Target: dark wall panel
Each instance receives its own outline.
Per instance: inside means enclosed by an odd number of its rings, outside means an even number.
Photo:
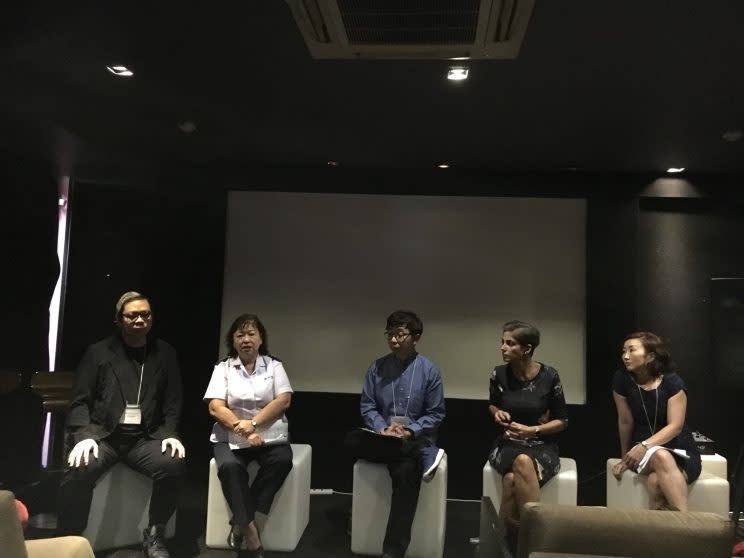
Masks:
[[[735,201],[721,202],[700,200],[643,200],[639,224],[638,263],[638,326],[661,334],[666,340],[688,388],[688,423],[693,430],[699,430],[718,442],[718,448],[728,459],[731,468],[741,445],[740,419],[738,411],[744,389],[720,380],[722,372],[715,367],[726,348],[720,345],[721,339],[714,337],[713,277],[744,277],[744,205]],[[726,353],[725,357],[729,363],[736,353]]]
[[[119,295],[128,290],[138,290],[151,297],[154,316],[153,334],[171,343],[178,351],[184,383],[183,437],[189,451],[189,463],[206,475],[210,421],[202,397],[217,357],[224,247],[224,195],[219,191],[208,193],[183,191],[172,188],[161,190],[152,186],[146,189],[95,184],[75,184],[74,189],[68,282],[61,360],[63,369],[74,370],[86,346],[113,333],[114,304]]]
[[[711,309],[711,329],[710,336],[716,385],[724,389],[731,388],[739,391],[744,390],[744,326],[744,278],[712,278],[710,283],[711,293],[710,305]]]
[[[48,353],[49,305],[59,270],[56,254],[57,214],[57,187],[48,164],[17,158],[1,157],[0,162],[0,177],[3,213],[0,222],[0,243],[3,261],[1,282],[5,296],[3,302],[3,324],[0,345],[0,372],[14,374],[23,373],[24,382],[10,393],[0,393],[0,425],[15,424],[13,429],[5,428],[0,436],[0,483],[12,488],[31,481],[39,472],[43,416],[40,399],[28,388],[28,378],[35,370],[48,370]]]

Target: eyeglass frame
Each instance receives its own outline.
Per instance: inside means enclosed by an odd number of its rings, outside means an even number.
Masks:
[[[410,336],[414,334],[411,332],[403,333],[399,338],[399,332],[385,331],[384,330],[383,334],[390,342],[394,337],[398,343],[402,342],[406,340]]]
[[[139,317],[146,321],[152,318],[152,311],[148,310],[146,311],[130,312],[126,313],[122,313],[122,317],[132,322],[136,321]]]

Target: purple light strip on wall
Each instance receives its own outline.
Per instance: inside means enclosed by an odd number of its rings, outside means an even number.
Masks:
[[[68,208],[70,177],[60,177],[58,184],[58,217],[57,254],[60,270],[49,307],[49,324],[48,347],[49,356],[48,371],[55,371],[61,310],[63,279],[66,275],[66,269],[67,261],[66,254],[68,246]],[[46,468],[48,464],[51,421],[51,413],[46,413],[41,459],[42,468]]]

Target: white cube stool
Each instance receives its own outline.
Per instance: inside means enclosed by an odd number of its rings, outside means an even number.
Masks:
[[[262,543],[265,550],[290,552],[295,549],[309,521],[310,505],[310,484],[312,449],[310,445],[298,444],[291,444],[293,455],[293,466],[289,474],[275,496],[267,520],[260,533]],[[206,532],[206,545],[211,548],[228,548],[227,539],[230,529],[229,523],[232,513],[222,491],[215,460],[213,457],[210,462],[209,475]],[[259,468],[256,462],[252,460],[247,469],[252,483]]]
[[[553,504],[577,505],[577,467],[575,459],[560,457],[561,471],[540,488],[540,501]],[[503,489],[502,475],[492,467],[487,460],[483,469],[483,496],[489,496],[497,512],[499,512]]]
[[[710,454],[706,455],[701,455],[702,470],[728,480],[727,473],[727,462],[726,458],[718,454]]]
[[[646,485],[647,477],[631,471],[626,471],[618,482],[612,474],[612,467],[621,460],[614,458],[607,460],[607,508],[639,509],[649,509],[649,497]],[[729,506],[729,484],[727,480],[703,470],[699,478],[688,486],[688,511],[712,512],[728,518]]]
[[[141,543],[144,529],[149,525],[149,506],[153,480],[122,463],[117,463],[99,479],[94,490],[87,527],[81,535],[88,540],[95,551],[110,549]],[[172,537],[175,532],[175,512],[166,526],[165,537]]]
[[[392,483],[386,464],[373,463],[360,459],[354,464],[353,475],[352,525],[351,549],[353,553],[379,556],[382,552],[383,542],[389,514],[392,491]],[[447,474],[447,457],[445,453],[431,482],[422,482],[411,534],[411,540],[406,554],[407,558],[441,558],[443,554],[446,522]]]

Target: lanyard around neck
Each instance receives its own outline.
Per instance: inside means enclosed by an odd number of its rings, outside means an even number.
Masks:
[[[414,357],[413,366],[412,375],[409,387],[409,393],[406,405],[404,416],[408,416],[408,411],[410,403],[413,384],[415,378],[416,366],[415,367],[416,361]],[[394,414],[397,413],[397,407],[395,395],[395,379],[391,383],[393,399],[393,410]],[[400,378],[398,382],[400,384]],[[405,372],[405,368],[403,372]]]
[[[139,385],[137,394],[136,405],[139,406],[144,373],[144,365],[146,358],[146,345],[143,351],[142,363],[140,365],[140,374]]]
[[[642,407],[650,432],[650,436],[654,435],[656,431],[658,415],[658,404],[659,406],[658,388],[660,384],[660,380],[654,389],[655,395],[655,411],[654,415],[653,428],[652,426],[648,412],[646,408],[644,400],[640,386],[636,385],[638,389],[640,399]]]

